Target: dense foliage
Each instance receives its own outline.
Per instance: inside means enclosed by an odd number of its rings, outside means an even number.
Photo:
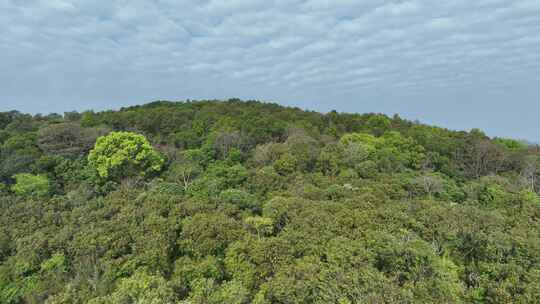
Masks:
[[[129,132],[113,132],[109,134],[98,138],[94,149],[91,150],[88,156],[89,166],[94,169],[100,178],[118,180],[128,177],[135,176],[145,176],[154,172],[158,172],[161,170],[164,160],[152,147],[146,138],[142,135]]]
[[[540,147],[509,139],[489,138],[479,130],[457,132],[378,114],[323,114],[269,104],[231,100],[177,103],[159,102],[114,111],[35,115],[12,112],[0,113],[0,303],[259,303],[532,303],[540,299]]]

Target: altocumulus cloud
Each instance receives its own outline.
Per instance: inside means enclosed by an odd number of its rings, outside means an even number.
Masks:
[[[352,111],[400,112],[407,116],[458,128],[483,127],[497,135],[520,136],[540,141],[540,127],[532,131],[533,112],[539,113],[540,53],[540,0],[453,0],[443,1],[413,0],[409,1],[355,0],[230,0],[212,1],[170,0],[140,1],[0,0],[0,111],[12,108],[35,112],[61,111],[71,109],[104,108],[157,99],[208,98],[238,97],[269,99],[320,110],[338,109]],[[514,117],[514,129],[499,125],[503,117]]]

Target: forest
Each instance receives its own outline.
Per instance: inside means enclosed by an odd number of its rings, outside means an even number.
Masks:
[[[321,113],[270,103],[232,99],[176,102],[162,101],[107,111],[67,112],[63,114],[32,115],[14,111],[0,113],[0,303],[180,304],[407,303],[538,303],[540,296],[540,146],[522,141],[488,136],[480,130],[454,131],[384,114]]]

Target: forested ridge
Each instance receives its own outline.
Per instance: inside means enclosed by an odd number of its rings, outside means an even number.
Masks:
[[[266,103],[233,99],[225,101],[156,102],[113,111],[31,115],[15,111],[0,113],[0,303],[139,303],[261,304],[278,303],[539,303],[540,295],[540,147],[519,141],[486,136],[481,130],[454,131],[379,114],[320,113]]]

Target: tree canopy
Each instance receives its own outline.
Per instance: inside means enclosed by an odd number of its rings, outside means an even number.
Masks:
[[[22,173],[14,175],[15,183],[12,187],[13,193],[31,198],[43,198],[48,195],[50,190],[50,186],[49,181],[47,177],[42,175],[34,175],[26,173]]]
[[[29,303],[64,304],[71,303],[278,304],[301,303],[536,303],[540,296],[540,147],[512,139],[490,138],[479,130],[455,131],[379,114],[319,113],[260,102],[234,99],[223,101],[169,102],[160,101],[113,111],[34,115],[11,111],[0,115],[0,303],[13,304]]]
[[[130,132],[113,132],[109,134],[98,138],[94,147],[89,153],[88,158],[89,165],[95,169],[100,177],[106,179],[116,179],[124,177],[137,176],[145,176],[152,173],[158,172],[162,167],[164,160],[153,148],[144,136]]]

